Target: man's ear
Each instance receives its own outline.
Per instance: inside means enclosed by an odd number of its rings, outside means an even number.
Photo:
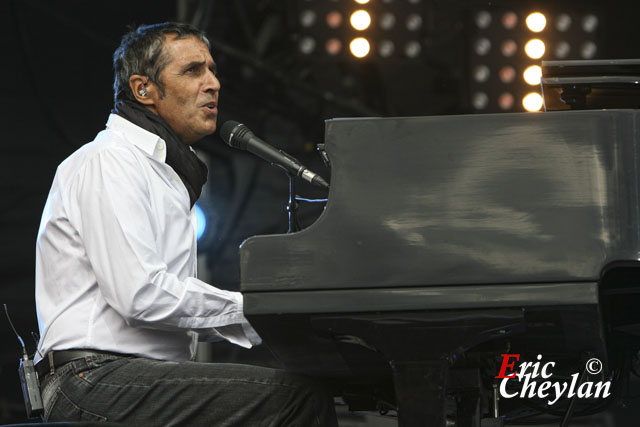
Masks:
[[[135,74],[130,77],[129,82],[130,89],[132,90],[133,95],[138,102],[150,108],[154,109],[155,97],[158,88],[145,76]]]

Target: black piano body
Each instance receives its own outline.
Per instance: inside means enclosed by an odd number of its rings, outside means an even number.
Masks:
[[[480,425],[478,420],[492,408],[491,390],[502,353],[512,353],[563,361],[581,367],[588,356],[603,361],[606,373],[620,368],[618,335],[631,339],[640,332],[635,283],[640,279],[640,133],[640,110],[600,110],[460,116],[338,119],[327,121],[325,147],[331,161],[331,186],[325,211],[314,224],[299,233],[251,237],[241,247],[241,289],[245,296],[244,312],[282,364],[291,370],[329,379],[354,409],[398,409],[400,425],[445,426],[448,401],[457,395],[456,425]],[[502,400],[500,414],[518,414],[519,399]]]

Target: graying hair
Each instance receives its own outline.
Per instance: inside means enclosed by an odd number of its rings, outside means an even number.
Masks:
[[[164,49],[165,35],[174,34],[177,40],[193,36],[204,42],[210,50],[210,43],[203,32],[191,25],[173,22],[166,22],[158,24],[140,26],[124,35],[119,46],[114,53],[113,57],[114,79],[114,103],[126,99],[136,101],[129,84],[129,80],[132,75],[137,74],[145,76],[159,87],[161,96],[164,96],[164,88],[159,76],[171,59]]]

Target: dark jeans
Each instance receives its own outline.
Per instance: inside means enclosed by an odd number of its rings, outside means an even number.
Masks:
[[[338,426],[331,396],[310,379],[278,370],[246,365],[159,361],[141,358],[123,358],[107,355],[100,355],[70,362],[45,377],[41,384],[46,421],[109,421],[141,426]]]

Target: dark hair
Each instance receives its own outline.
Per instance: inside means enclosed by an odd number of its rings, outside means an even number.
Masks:
[[[162,83],[159,77],[165,66],[169,63],[170,59],[164,49],[165,36],[171,34],[176,35],[176,39],[181,39],[193,36],[198,38],[210,48],[210,44],[204,33],[192,25],[172,22],[150,25],[143,25],[125,34],[122,39],[120,45],[113,54],[114,82],[113,86],[114,92],[114,102],[126,99],[136,101],[129,86],[129,78],[136,73],[145,76],[159,87],[162,96],[164,92]]]

